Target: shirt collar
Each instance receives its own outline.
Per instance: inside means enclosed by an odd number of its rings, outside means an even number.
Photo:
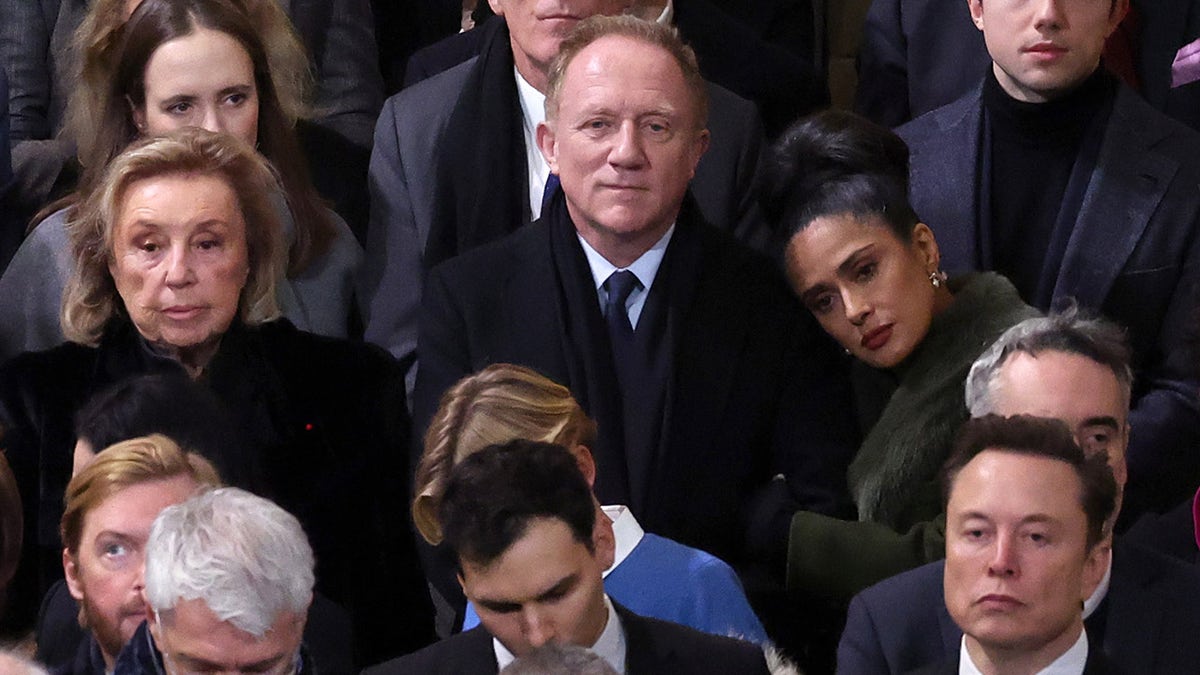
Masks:
[[[655,279],[669,243],[673,235],[676,224],[672,224],[665,234],[648,250],[626,268],[617,268],[592,247],[577,232],[577,237],[583,249],[591,271],[596,289],[599,290],[612,273],[620,269],[624,269],[634,273],[646,293],[648,293]]]
[[[1087,661],[1089,647],[1086,635],[1086,629],[1084,628],[1073,645],[1045,668],[1034,675],[1082,675]],[[960,640],[960,648],[959,675],[983,675],[971,658],[966,645],[966,635]]]
[[[526,80],[514,66],[514,74],[517,86],[523,121],[527,133],[532,133],[536,139],[536,130],[538,125],[545,121],[545,96]]]
[[[605,515],[612,521],[615,541],[615,552],[613,565],[603,572],[606,577],[627,558],[640,542],[644,536],[644,531],[628,507],[621,505],[602,506]]]
[[[610,599],[606,594],[604,600],[607,612],[607,619],[604,629],[594,645],[589,648],[603,658],[620,674],[625,674],[626,641],[621,621]],[[503,669],[513,662],[516,658],[497,638],[493,637],[493,647],[499,670]]]

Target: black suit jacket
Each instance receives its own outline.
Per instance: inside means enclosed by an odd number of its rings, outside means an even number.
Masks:
[[[1193,493],[1200,478],[1200,403],[1193,350],[1200,271],[1200,134],[1156,111],[1127,87],[1119,88],[1092,172],[1071,177],[1087,185],[1056,275],[1047,281],[1053,286],[1053,305],[1073,297],[1082,308],[1100,313],[1126,327],[1134,352],[1135,381],[1125,509],[1131,517],[1147,509],[1169,509]],[[941,263],[950,274],[991,268],[989,205],[983,203],[983,187],[991,184],[990,166],[984,166],[982,86],[973,93],[925,115],[897,130],[910,147],[911,197],[916,213],[935,231],[942,255]]]
[[[639,616],[614,603],[625,634],[626,644],[626,674],[631,675],[676,675],[720,673],[724,675],[764,674],[768,672],[762,651],[757,646],[747,642],[703,633],[680,625]],[[481,626],[442,641],[414,654],[384,663],[364,671],[363,675],[495,675],[498,671],[491,635]]]
[[[684,39],[696,52],[701,72],[705,79],[757,104],[768,136],[774,138],[796,119],[829,103],[829,94],[826,79],[812,61],[764,39],[742,21],[706,0],[676,0],[674,7],[674,23]],[[501,18],[493,18],[475,29],[451,36],[415,52],[408,61],[404,83],[406,87],[433,76],[479,54],[486,34]]]
[[[897,126],[959,98],[970,91],[991,62],[980,31],[972,23],[966,2],[955,0],[874,0],[867,15],[859,58],[859,78],[854,110],[886,126]],[[1171,66],[1178,49],[1200,37],[1200,4],[1195,0],[1131,0],[1140,21],[1134,63],[1142,93],[1152,106],[1196,129],[1200,129],[1200,81],[1171,89]]]
[[[648,298],[662,297],[673,351],[661,437],[644,494],[622,494],[621,487],[626,479],[619,395],[595,287],[562,198],[552,206],[562,217],[543,218],[500,241],[472,250],[436,267],[429,276],[422,309],[414,421],[421,437],[444,391],[465,376],[493,363],[508,362],[527,366],[568,387],[599,426],[596,493],[602,503],[630,503],[645,529],[733,561],[741,559],[744,512],[750,493],[781,473],[793,481],[794,495],[811,509],[834,512],[841,496],[831,484],[826,462],[845,462],[855,442],[847,386],[831,344],[781,282],[770,263],[699,220],[694,207],[685,205]],[[602,339],[579,327],[598,326]]]
[[[1115,545],[1109,592],[1096,612],[1086,620],[1092,652],[1103,652],[1115,672],[1167,675],[1194,671],[1200,662],[1200,603],[1200,576],[1196,569],[1155,552],[1124,542]],[[957,657],[962,633],[945,609],[943,590],[944,562],[940,561],[894,576],[860,593],[851,601],[847,622],[838,649],[838,674],[899,674]],[[1097,639],[1104,640],[1100,649],[1095,648]]]

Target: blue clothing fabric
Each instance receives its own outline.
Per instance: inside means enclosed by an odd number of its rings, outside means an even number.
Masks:
[[[765,630],[748,603],[740,582],[732,568],[722,560],[703,551],[683,545],[670,539],[647,533],[628,556],[605,578],[604,585],[609,596],[638,615],[673,622],[711,634],[738,638],[760,645],[769,642]],[[478,625],[479,620],[472,604],[468,602],[463,627],[464,632]]]

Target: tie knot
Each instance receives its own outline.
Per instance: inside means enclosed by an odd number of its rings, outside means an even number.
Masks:
[[[635,274],[627,270],[619,270],[611,274],[605,283],[606,288],[609,295],[609,305],[623,307],[628,298],[635,288],[641,284]]]

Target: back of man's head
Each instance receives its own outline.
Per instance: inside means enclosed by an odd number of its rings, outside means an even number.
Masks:
[[[202,600],[219,620],[228,622],[240,630],[261,639],[281,612],[305,613],[311,600],[314,581],[314,557],[308,541],[296,518],[272,502],[235,487],[212,490],[164,510],[154,522],[147,546],[145,569],[145,598],[156,614],[173,609],[180,601]]]
[[[554,518],[566,524],[576,540],[593,551],[593,532],[597,516],[591,490],[580,470],[574,456],[564,447],[542,442],[516,440],[505,444],[490,446],[466,458],[454,468],[447,483],[439,510],[444,539],[461,559],[482,567],[497,559],[524,534],[529,524],[535,519]]]

